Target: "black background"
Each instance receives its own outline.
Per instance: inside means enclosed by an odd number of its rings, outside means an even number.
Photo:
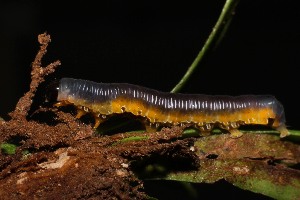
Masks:
[[[181,78],[198,53],[215,23],[220,13],[225,1],[188,1],[184,2],[162,1],[84,1],[64,3],[61,1],[11,1],[5,0],[0,5],[0,55],[1,73],[0,86],[1,94],[0,114],[4,118],[8,112],[12,111],[19,97],[27,91],[29,86],[31,65],[38,49],[37,35],[46,32],[51,35],[52,41],[43,62],[44,66],[57,59],[61,61],[62,65],[51,78],[70,77],[93,80],[99,82],[126,82],[140,85],[164,91],[170,91]],[[297,1],[256,0],[248,1],[241,0],[237,8],[236,14],[226,35],[220,44],[201,64],[185,87],[181,92],[188,93],[225,94],[229,95],[252,94],[273,94],[284,104],[286,112],[287,124],[291,129],[300,129],[297,116],[300,110],[298,104],[298,67],[300,63],[299,47],[300,43],[299,16]]]
[[[38,49],[37,35],[44,32],[50,34],[52,39],[46,56],[43,61],[44,65],[58,59],[63,63],[51,78],[70,77],[93,80],[99,82],[126,82],[140,85],[164,91],[170,91],[180,79],[192,62],[200,50],[217,19],[225,1],[188,1],[184,2],[148,1],[99,1],[71,2],[67,3],[52,1],[7,1],[0,3],[0,53],[1,75],[0,83],[1,95],[0,113],[3,118],[8,112],[12,111],[19,97],[27,91],[29,86],[31,65]],[[298,1],[251,0],[253,1],[240,1],[234,18],[225,37],[216,49],[201,64],[185,87],[181,92],[188,93],[225,94],[229,95],[252,94],[271,94],[276,96],[285,107],[288,127],[292,129],[300,129],[297,116],[300,110],[298,104],[298,67],[300,63],[299,49],[300,39]]]
[[[45,66],[58,59],[63,63],[51,78],[71,77],[91,80],[99,82],[126,82],[145,86],[163,91],[170,91],[177,83],[191,64],[201,48],[213,27],[220,13],[225,1],[216,0],[198,1],[119,1],[113,0],[91,1],[21,1],[1,0],[0,11],[0,115],[5,118],[7,113],[13,110],[18,100],[29,88],[31,64],[38,50],[39,46],[37,39],[38,34],[45,32],[51,35],[52,41],[43,62]],[[229,95],[252,94],[273,94],[283,103],[286,112],[287,124],[291,129],[299,129],[298,116],[300,110],[298,96],[300,56],[299,51],[300,39],[298,1],[286,0],[241,0],[236,10],[236,14],[226,35],[220,44],[204,61],[181,92],[188,93],[223,94]]]
[[[170,91],[180,79],[201,48],[216,21],[225,1],[172,2],[152,1],[115,1],[58,3],[54,1],[37,2],[31,1],[3,1],[0,10],[1,29],[0,33],[1,89],[1,114],[4,115],[13,109],[19,97],[28,90],[30,75],[31,65],[39,46],[37,42],[37,35],[46,31],[52,38],[47,55],[43,61],[44,66],[57,59],[61,60],[62,65],[56,73],[54,77],[72,77],[93,80],[99,82],[126,82],[145,86],[164,91]],[[188,93],[226,94],[230,95],[249,94],[273,94],[286,106],[287,124],[293,127],[297,127],[297,115],[299,111],[297,98],[298,92],[298,77],[300,33],[297,7],[295,1],[265,1],[240,1],[233,21],[225,37],[218,47],[204,61],[181,92]]]

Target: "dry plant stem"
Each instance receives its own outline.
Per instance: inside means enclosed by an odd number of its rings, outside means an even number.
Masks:
[[[37,89],[39,85],[40,84],[45,80],[44,77],[54,72],[56,67],[57,67],[61,64],[59,60],[56,61],[50,64],[46,67],[42,67],[41,65],[41,61],[44,55],[46,54],[48,45],[51,40],[50,35],[49,35],[45,33],[38,35],[38,41],[40,44],[40,49],[37,54],[32,64],[31,80],[38,80],[36,81],[31,81],[30,85],[30,89],[18,102],[14,111],[8,114],[12,117],[12,119],[25,119],[31,106],[32,100]]]

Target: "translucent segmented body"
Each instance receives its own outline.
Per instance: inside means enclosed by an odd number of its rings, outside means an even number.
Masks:
[[[282,137],[289,135],[285,125],[285,117],[283,105],[274,96],[268,95],[247,95],[235,96],[215,95],[193,94],[178,94],[159,91],[135,85],[124,83],[97,83],[92,81],[69,78],[63,78],[58,82],[57,93],[57,106],[72,104],[78,108],[77,118],[88,112],[92,113],[95,117],[95,128],[97,128],[104,117],[114,114],[129,112],[134,115],[143,117],[151,124],[164,124],[168,125],[189,124],[195,125],[202,131],[209,131],[214,127],[218,127],[229,131],[233,137],[237,137],[241,135],[237,128],[241,125],[253,124],[269,126],[278,130]]]

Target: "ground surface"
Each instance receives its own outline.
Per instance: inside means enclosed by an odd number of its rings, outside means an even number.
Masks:
[[[60,123],[55,126],[50,126],[34,122],[20,121],[1,122],[1,141],[11,140],[13,138],[23,138],[15,155],[1,155],[0,162],[1,169],[0,178],[0,191],[1,199],[56,199],[62,196],[67,199],[144,199],[143,186],[142,182],[136,178],[131,169],[131,162],[135,160],[140,160],[146,157],[159,156],[175,160],[183,157],[191,163],[195,162],[196,167],[197,157],[193,155],[189,148],[191,141],[187,140],[174,140],[180,136],[181,131],[179,128],[171,129],[165,129],[159,133],[145,134],[138,133],[139,137],[146,136],[147,140],[117,143],[126,136],[123,134],[116,134],[112,136],[94,136],[91,127],[73,121],[74,116],[69,116],[71,122],[67,123]],[[23,155],[24,150],[29,150],[31,153],[27,155]],[[137,134],[128,134],[133,136]]]

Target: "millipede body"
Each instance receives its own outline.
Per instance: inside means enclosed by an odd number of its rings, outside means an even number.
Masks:
[[[288,135],[288,131],[285,125],[285,115],[283,106],[274,96],[268,95],[245,95],[237,96],[215,95],[193,94],[186,94],[162,92],[144,87],[126,83],[97,83],[92,81],[69,78],[60,79],[56,88],[57,95],[56,100],[56,106],[62,106],[72,104],[77,107],[78,111],[77,116],[78,118],[87,113],[92,113],[95,118],[95,123],[94,128],[97,128],[102,121],[108,116],[115,114],[128,112],[143,118],[148,122],[146,126],[151,127],[159,125],[169,125],[190,124],[196,126],[202,132],[209,132],[213,127],[217,127],[228,130],[234,138],[242,135],[238,129],[240,125],[265,125],[273,128],[279,131],[281,137]]]

